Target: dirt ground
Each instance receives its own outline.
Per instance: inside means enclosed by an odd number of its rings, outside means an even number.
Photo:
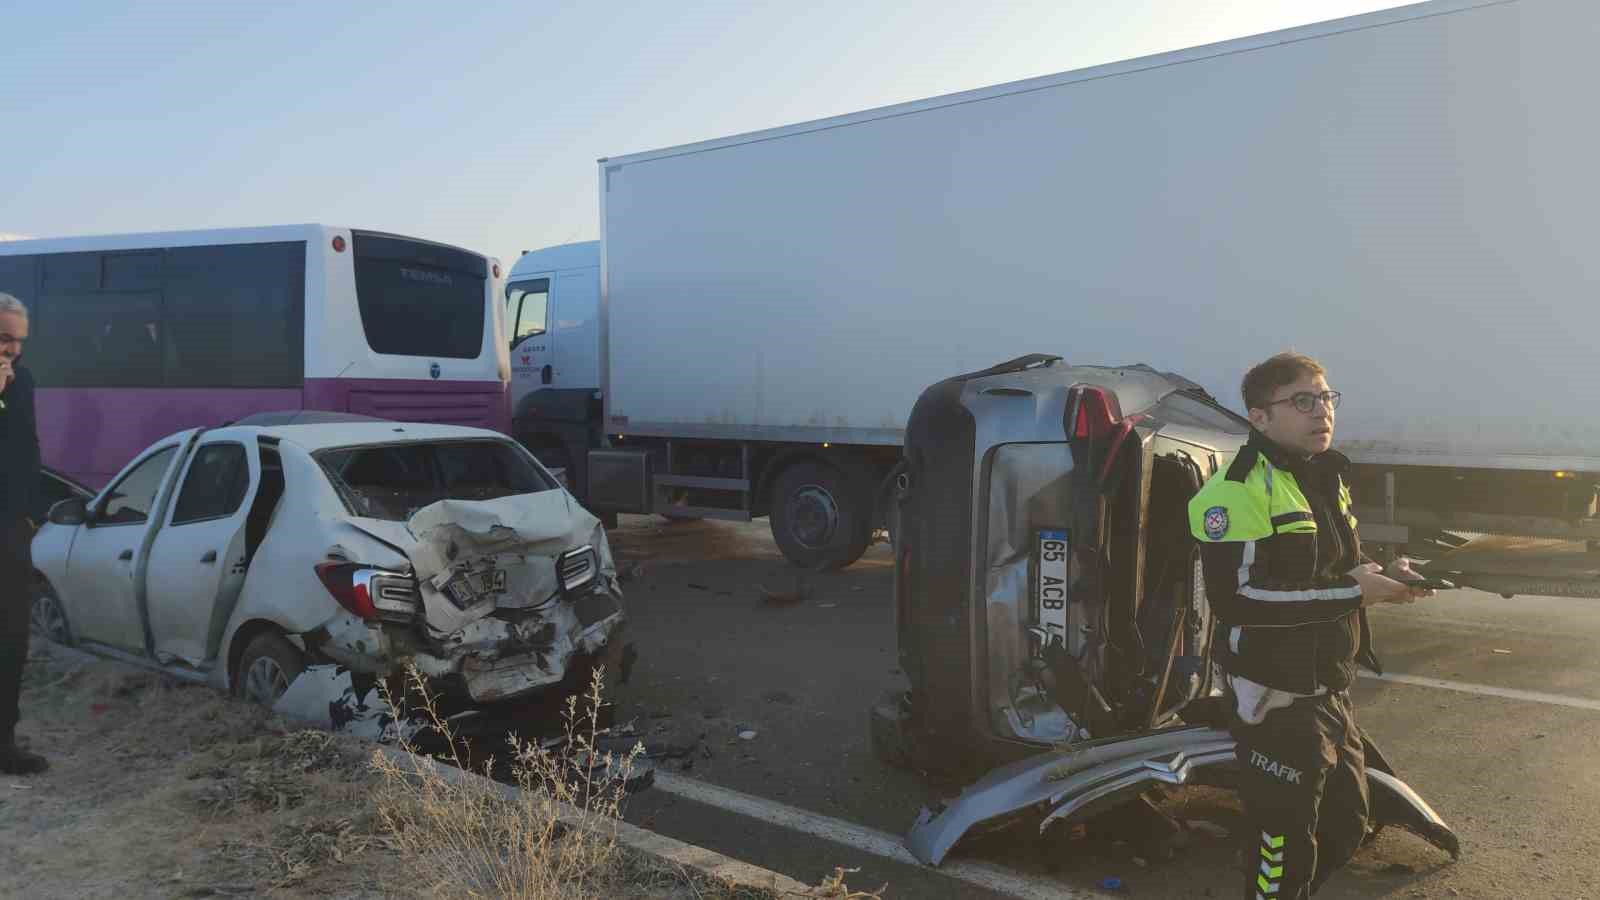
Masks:
[[[31,777],[0,777],[0,895],[17,897],[108,898],[239,896],[384,896],[383,873],[389,852],[375,832],[368,793],[375,779],[360,743],[297,729],[260,709],[231,701],[211,690],[79,655],[36,649],[25,674],[19,739],[52,762],[49,772]]]
[[[438,779],[397,777],[395,766],[374,766],[374,743],[312,730],[206,688],[37,641],[24,676],[19,741],[52,762],[47,774],[0,778],[0,897],[44,898],[337,897],[512,897],[533,900],[770,900],[769,892],[737,889],[688,869],[624,849],[598,831],[575,835],[549,823],[546,801],[525,790],[519,804]],[[808,897],[865,897],[826,879]]]

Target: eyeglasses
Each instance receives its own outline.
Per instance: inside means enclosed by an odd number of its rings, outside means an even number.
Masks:
[[[1340,404],[1342,394],[1337,391],[1327,391],[1319,393],[1303,392],[1298,392],[1287,398],[1268,402],[1267,407],[1283,403],[1292,403],[1296,410],[1302,413],[1309,414],[1313,412],[1319,399],[1330,410],[1336,410]]]

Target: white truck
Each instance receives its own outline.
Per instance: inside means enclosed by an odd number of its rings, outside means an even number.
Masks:
[[[1600,72],[1600,5],[1590,0],[1439,0],[1378,13],[776,129],[599,161],[600,240],[525,253],[508,277],[516,433],[549,462],[568,468],[573,488],[596,510],[745,519],[767,515],[784,554],[801,565],[836,568],[857,559],[880,524],[877,499],[898,458],[905,420],[921,391],[937,380],[1033,352],[1059,355],[1073,364],[1145,364],[1189,378],[1236,410],[1241,372],[1257,359],[1289,347],[1320,357],[1342,394],[1338,443],[1357,463],[1355,486],[1366,538],[1437,556],[1470,531],[1578,541],[1578,554],[1538,592],[1596,594],[1572,580],[1599,567],[1600,413],[1595,390],[1600,254],[1593,250],[1600,210],[1600,108],[1589,95]],[[1534,591],[1527,580],[1488,589]]]

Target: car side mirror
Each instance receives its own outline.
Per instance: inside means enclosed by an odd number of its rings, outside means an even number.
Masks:
[[[89,518],[87,505],[86,501],[80,498],[67,498],[52,505],[48,512],[47,518],[50,523],[65,526],[76,526],[85,524]]]

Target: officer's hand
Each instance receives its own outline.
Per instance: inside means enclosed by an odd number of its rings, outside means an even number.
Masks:
[[[1404,604],[1414,602],[1418,595],[1401,582],[1381,574],[1381,568],[1374,565],[1379,571],[1373,571],[1367,566],[1359,567],[1350,573],[1360,585],[1363,593],[1362,606],[1369,606],[1381,603],[1389,603]]]
[[[1424,576],[1414,571],[1411,565],[1411,561],[1406,557],[1399,557],[1383,573],[1401,583],[1424,580]],[[1413,599],[1435,596],[1436,591],[1429,589],[1418,589],[1412,588],[1411,592]]]

